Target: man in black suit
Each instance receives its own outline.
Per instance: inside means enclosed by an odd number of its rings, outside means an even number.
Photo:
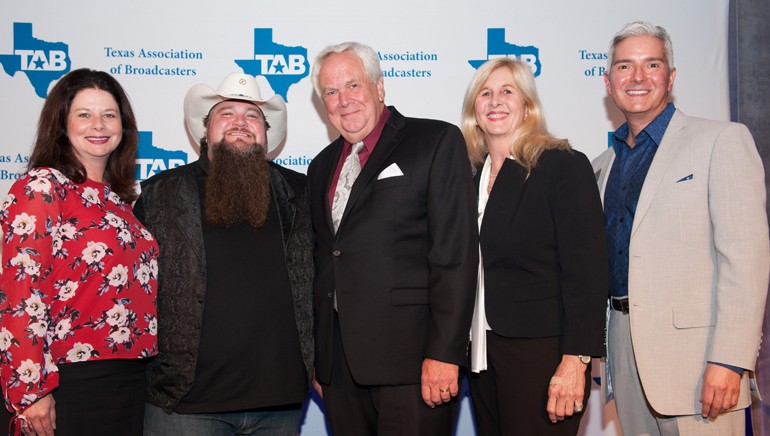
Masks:
[[[312,71],[313,83],[326,108],[329,121],[341,135],[313,159],[308,172],[315,243],[314,252],[316,271],[314,294],[316,330],[316,377],[322,387],[328,420],[335,435],[416,435],[451,434],[457,403],[459,368],[465,363],[478,266],[478,242],[474,191],[470,165],[459,128],[445,122],[403,117],[393,106],[385,107],[383,81],[377,54],[368,46],[352,42],[328,47],[318,55]]]

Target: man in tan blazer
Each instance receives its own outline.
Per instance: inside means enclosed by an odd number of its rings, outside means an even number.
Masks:
[[[760,340],[770,264],[763,167],[750,134],[744,125],[686,117],[668,101],[676,75],[670,37],[664,28],[639,21],[627,25],[612,38],[605,81],[608,92],[627,120],[613,135],[613,145],[593,162],[604,204],[610,263],[610,304],[607,341],[608,355],[602,385],[608,400],[614,396],[623,435],[745,434],[744,410],[749,404],[749,374],[754,368]]]

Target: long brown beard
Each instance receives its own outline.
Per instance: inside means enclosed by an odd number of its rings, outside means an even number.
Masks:
[[[270,199],[270,189],[269,166],[265,158],[264,148],[256,144],[246,150],[235,149],[223,141],[218,144],[211,145],[212,155],[205,187],[205,218],[210,225],[221,225],[227,228],[246,220],[253,228],[261,228],[266,220]]]

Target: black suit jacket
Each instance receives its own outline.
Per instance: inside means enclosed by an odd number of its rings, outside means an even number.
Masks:
[[[457,127],[441,121],[406,118],[391,107],[391,114],[377,144],[354,184],[337,235],[333,231],[327,194],[343,145],[342,137],[332,143],[312,161],[308,171],[311,196],[311,213],[315,237],[314,256],[316,268],[314,299],[316,334],[316,378],[329,384],[331,372],[333,323],[333,294],[336,289],[342,342],[353,378],[363,385],[396,385],[420,383],[422,360],[427,357],[460,365],[465,364],[478,264],[478,241],[472,173],[461,133]],[[378,180],[378,174],[395,162],[404,175]]]
[[[533,338],[563,336],[563,353],[602,356],[608,281],[608,265],[603,210],[591,165],[585,155],[576,151],[548,150],[543,153],[537,166],[527,178],[526,168],[507,158],[498,174],[486,206],[480,232],[480,240],[485,276],[485,304],[488,323],[495,333],[508,337]],[[477,184],[481,174],[479,170],[476,179]]]

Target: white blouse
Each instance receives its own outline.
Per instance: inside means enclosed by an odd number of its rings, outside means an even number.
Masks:
[[[487,370],[487,353],[486,332],[491,329],[487,321],[485,311],[485,294],[483,261],[481,251],[479,246],[479,260],[477,290],[470,337],[471,341],[471,371],[478,373]],[[487,191],[491,174],[491,167],[492,159],[488,154],[482,170],[478,191],[478,226],[480,231],[489,195]],[[514,159],[510,155],[508,159]]]

